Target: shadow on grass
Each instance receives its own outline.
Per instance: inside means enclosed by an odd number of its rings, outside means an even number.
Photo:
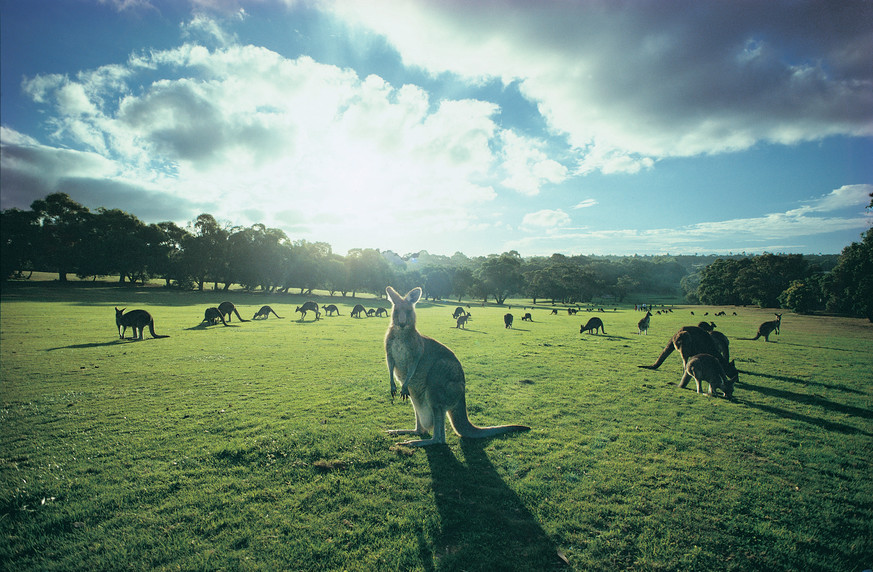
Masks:
[[[742,374],[767,378],[776,380],[805,385],[813,385],[826,388],[861,395],[865,394],[862,391],[839,385],[829,384],[808,380],[777,375],[741,370],[737,370]]]
[[[441,529],[434,548],[435,558],[432,563],[427,550],[422,550],[424,568],[428,570],[440,569],[449,570],[566,570],[566,566],[559,558],[557,548],[514,492],[503,481],[484,451],[487,441],[472,439],[460,439],[465,462],[461,464],[447,446],[433,446],[426,449],[431,470],[434,495],[441,519]]]
[[[823,428],[827,430],[850,435],[858,434],[868,436],[873,436],[873,433],[868,432],[848,425],[829,421],[815,417],[790,411],[785,409],[771,406],[749,401],[745,399],[737,399],[735,396],[735,401],[756,409],[764,411],[783,418],[800,421]]]
[[[835,347],[826,346],[822,345],[818,345],[802,344],[794,342],[789,342],[781,341],[780,345],[792,346],[804,348],[810,348],[826,350],[831,351],[836,351],[854,353],[867,353],[866,350],[849,348]]]
[[[43,351],[54,351],[64,349],[84,349],[102,347],[112,346],[120,344],[152,340],[165,339],[167,338],[152,338],[147,336],[142,340],[138,339],[126,338],[124,340],[118,339],[106,342],[97,342],[77,344],[44,349]]]
[[[201,323],[192,327],[186,328],[186,331],[198,331],[205,330],[212,327],[220,325],[218,324],[213,324]],[[234,324],[229,324],[229,323],[225,326],[222,327],[229,327],[236,328],[241,326]]]

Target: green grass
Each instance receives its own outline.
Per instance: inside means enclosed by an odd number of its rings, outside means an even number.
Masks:
[[[343,316],[299,322],[293,310],[303,298],[229,293],[174,293],[159,289],[121,289],[80,284],[75,287],[9,286],[0,299],[0,532],[0,568],[12,570],[158,569],[163,570],[514,570],[862,570],[873,565],[873,327],[859,320],[786,314],[776,343],[745,341],[773,312],[737,307],[738,316],[711,318],[727,336],[741,373],[733,403],[676,388],[681,366],[674,355],[656,372],[635,367],[653,362],[675,330],[718,309],[697,306],[654,317],[647,337],[635,334],[640,314],[627,309],[601,314],[608,336],[577,334],[589,314],[551,316],[546,305],[533,310],[534,323],[519,321],[524,311],[514,303],[515,329],[503,328],[505,308],[473,306],[467,331],[454,328],[453,304],[420,303],[418,328],[454,349],[466,370],[470,418],[478,424],[526,423],[533,431],[479,442],[449,436],[449,446],[418,450],[398,446],[384,430],[414,426],[412,407],[390,397],[382,344],[387,318],[350,319],[351,299],[319,299],[340,306]],[[166,339],[118,340],[112,311],[114,306],[149,309]],[[232,299],[247,319],[265,302],[287,319],[198,327],[205,307]]]

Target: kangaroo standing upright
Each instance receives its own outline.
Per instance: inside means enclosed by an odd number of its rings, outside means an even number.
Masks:
[[[401,399],[410,399],[414,408],[416,423],[415,430],[389,430],[390,435],[418,435],[423,436],[432,431],[431,438],[404,442],[400,444],[418,447],[446,443],[445,420],[447,414],[454,430],[459,436],[469,438],[483,438],[510,432],[527,431],[530,427],[519,425],[509,425],[490,427],[478,427],[472,424],[468,418],[465,397],[465,376],[460,362],[450,349],[433,339],[422,335],[416,329],[415,305],[423,294],[421,288],[416,288],[402,296],[390,286],[386,290],[393,306],[390,324],[385,337],[385,349],[392,397],[397,393],[395,378],[401,382]]]
[[[650,323],[650,319],[652,316],[651,312],[647,311],[646,316],[638,322],[638,334],[643,334],[641,333],[645,332],[647,336],[647,331]]]
[[[133,339],[144,340],[144,327],[148,327],[153,338],[166,338],[171,336],[156,334],[154,327],[154,321],[151,315],[146,310],[138,309],[125,313],[124,308],[120,310],[115,306],[116,320],[120,339],[124,339],[124,335],[128,327],[131,327],[133,331]]]
[[[772,333],[779,334],[782,314],[776,313],[777,319],[773,321],[764,322],[759,327],[756,336],[751,340],[756,340],[763,336],[766,342],[769,342],[769,335]]]

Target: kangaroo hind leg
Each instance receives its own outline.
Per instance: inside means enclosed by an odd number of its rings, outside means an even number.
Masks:
[[[437,444],[446,444],[445,426],[446,416],[446,412],[444,408],[436,406],[432,406],[433,426],[433,433],[432,437],[425,439],[407,441],[397,444],[415,447],[422,447]]]

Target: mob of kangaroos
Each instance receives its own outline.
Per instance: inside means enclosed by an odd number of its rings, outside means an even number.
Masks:
[[[399,444],[417,447],[446,443],[445,420],[447,414],[454,430],[459,436],[467,438],[484,438],[509,432],[528,431],[529,427],[521,425],[509,425],[490,427],[477,427],[468,419],[465,396],[465,376],[459,360],[449,348],[429,337],[421,335],[416,328],[415,306],[422,294],[422,288],[415,288],[403,296],[390,286],[386,290],[392,305],[391,321],[385,337],[385,348],[392,398],[397,392],[395,377],[401,384],[401,399],[409,399],[413,405],[416,425],[414,430],[390,430],[390,435],[416,435],[423,436],[432,431],[432,437],[404,442]]]

